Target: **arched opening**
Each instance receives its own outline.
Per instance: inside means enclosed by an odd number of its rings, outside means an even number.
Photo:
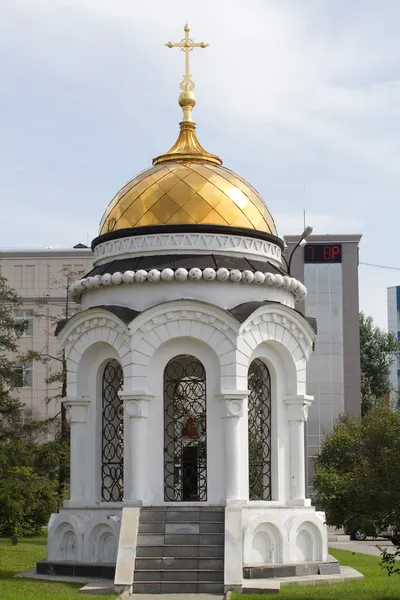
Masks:
[[[170,360],[164,371],[164,501],[207,501],[207,468],[206,377],[204,368],[201,362],[193,356],[187,355],[181,355]]]
[[[102,438],[101,461],[101,495],[102,501],[109,502],[119,502],[123,500],[123,438],[124,434],[123,427],[123,404],[118,393],[121,389],[123,384],[123,373],[121,365],[115,360],[111,360],[105,365],[102,377]]]
[[[249,391],[248,404],[248,439],[249,461],[249,500],[271,500],[272,496],[271,475],[271,377],[268,368],[261,359],[256,359],[251,362],[248,374],[248,387]]]

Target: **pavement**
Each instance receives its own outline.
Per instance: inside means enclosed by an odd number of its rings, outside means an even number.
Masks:
[[[350,551],[355,553],[359,553],[368,555],[380,557],[381,553],[379,547],[388,549],[388,551],[395,551],[395,547],[393,545],[389,540],[376,538],[377,539],[368,539],[363,542],[354,541],[332,542],[334,541],[329,542],[329,547],[337,549]]]

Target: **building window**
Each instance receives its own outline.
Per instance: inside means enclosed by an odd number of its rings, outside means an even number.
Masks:
[[[31,312],[32,311],[18,311],[16,315],[16,321],[22,322],[21,321],[27,322],[26,323],[26,328],[23,334],[22,333],[22,337],[29,337],[33,335],[33,316]]]
[[[21,385],[18,387],[32,387],[32,378],[33,370],[32,361],[29,361],[29,362],[17,365],[16,367],[17,373],[18,371],[21,375]]]

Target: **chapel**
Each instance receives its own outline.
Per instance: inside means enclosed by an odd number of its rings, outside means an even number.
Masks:
[[[304,284],[293,278],[282,256],[284,245],[266,202],[249,182],[223,165],[221,158],[205,150],[198,140],[192,114],[196,102],[189,70],[189,51],[208,44],[192,42],[187,25],[183,41],[166,45],[183,49],[187,60],[178,103],[182,112],[178,138],[170,150],[154,158],[152,166],[129,180],[112,199],[101,219],[98,236],[93,241],[94,269],[72,285],[71,294],[81,305],[81,311],[58,325],[56,334],[65,352],[68,374],[67,407],[71,433],[71,472],[70,497],[49,522],[47,559],[37,564],[38,573],[85,574],[113,579],[117,588],[140,593],[216,593],[242,588],[244,579],[263,568],[296,568],[300,565],[320,565],[328,560],[325,516],[314,509],[305,491],[305,422],[313,398],[306,394],[306,365],[316,337],[316,322],[296,309],[307,293]]]

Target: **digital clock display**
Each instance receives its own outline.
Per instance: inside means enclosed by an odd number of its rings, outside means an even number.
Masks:
[[[342,263],[342,248],[341,244],[307,244],[304,248],[304,263]]]

